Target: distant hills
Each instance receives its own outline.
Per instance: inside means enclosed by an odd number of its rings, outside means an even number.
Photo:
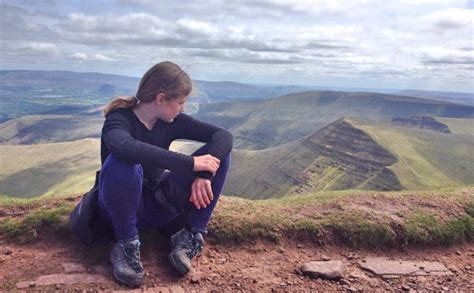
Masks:
[[[372,190],[426,190],[474,184],[474,156],[472,155],[474,143],[474,119],[433,118],[449,126],[450,134],[428,129],[421,129],[408,126],[393,125],[389,122],[377,122],[356,118],[342,118],[307,136],[280,146],[259,150],[250,150],[236,149],[233,153],[233,163],[223,194],[252,198],[271,198],[318,191],[353,189]],[[73,192],[84,192],[94,181],[94,171],[99,168],[99,139],[80,139],[75,141],[32,145],[0,145],[0,158],[2,162],[2,169],[0,175],[0,193],[18,197],[27,197],[45,194],[65,194]],[[196,144],[183,142],[174,143],[173,149],[190,154],[192,150],[197,148]]]
[[[418,98],[372,93],[353,93],[328,91],[318,92],[312,91],[286,95],[275,99],[242,102],[204,104],[196,115],[199,119],[215,124],[232,131],[235,137],[235,144],[236,148],[255,149],[262,149],[289,142],[310,134],[343,117],[359,117],[370,120],[379,121],[389,121],[396,117],[409,117],[415,115],[421,115],[466,118],[474,118],[474,106],[469,106]]]
[[[453,126],[452,134],[441,133],[436,131],[391,125],[387,123],[378,123],[357,118],[341,118],[320,130],[296,141],[272,148],[257,151],[235,150],[232,170],[224,193],[252,198],[267,198],[318,191],[353,189],[378,190],[399,190],[403,189],[422,190],[474,184],[474,158],[473,154],[474,132],[467,133]],[[459,124],[461,119],[443,119],[447,125]],[[465,124],[474,129],[474,120],[462,119]]]
[[[234,159],[224,193],[249,198],[272,198],[316,191],[354,189],[371,190],[425,190],[474,184],[474,106],[433,99],[369,92],[317,91],[302,87],[245,85],[231,82],[211,82],[197,81],[203,97],[209,97],[209,103],[201,104],[195,117],[230,130],[235,138]],[[86,73],[27,71],[0,71],[0,114],[4,122],[0,124],[0,193],[16,197],[26,197],[83,192],[89,188],[100,165],[99,140],[103,119],[100,110],[112,95],[133,90],[139,79],[127,77],[94,73]],[[181,141],[172,145],[175,150],[190,153],[197,144]],[[450,97],[453,101],[467,98],[461,93]]]
[[[441,101],[448,101],[456,103],[474,106],[474,93],[459,93],[447,92],[431,91],[409,90],[403,90],[395,93],[395,94],[404,96],[417,97]]]
[[[85,115],[90,114],[90,108],[94,109],[105,104],[114,97],[119,95],[128,96],[134,94],[139,82],[139,78],[110,74],[97,73],[91,72],[87,73],[64,71],[14,70],[0,70],[0,122],[27,115],[50,114],[78,114]],[[215,82],[195,80],[198,92],[196,101],[202,104],[218,102],[269,99],[298,92],[309,91],[323,91],[327,90],[349,92],[359,91],[351,88],[335,88],[320,86],[294,86],[246,84],[234,82]],[[365,92],[386,93],[439,100],[446,102],[454,102],[474,106],[473,94],[425,91],[370,89],[358,89]]]
[[[117,95],[128,96],[135,94],[139,82],[139,78],[109,74],[95,73],[84,73],[65,71],[41,71],[19,70],[0,70],[0,122],[26,115],[45,114],[87,114],[91,108],[102,106]],[[220,101],[259,99],[276,97],[286,94],[310,89],[310,87],[292,86],[268,86],[250,85],[233,82],[214,82],[195,80],[198,96],[194,99],[201,103],[206,103]]]
[[[86,138],[100,138],[101,130],[104,118],[93,116],[67,115],[33,115],[12,119],[0,125],[0,143],[5,144],[33,144],[55,142],[63,142],[76,140]]]

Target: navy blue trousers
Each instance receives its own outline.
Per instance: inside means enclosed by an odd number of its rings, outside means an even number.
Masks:
[[[191,186],[195,178],[195,172],[170,172],[159,184],[157,188],[150,188],[143,184],[143,169],[141,165],[122,162],[110,153],[101,169],[99,181],[99,209],[100,217],[113,227],[115,239],[119,241],[133,238],[137,236],[139,230],[148,228],[155,229],[164,229],[168,231],[177,231],[183,227],[188,227],[191,231],[207,233],[207,226],[223,188],[231,160],[230,153],[220,162],[220,166],[212,180],[211,185],[214,197],[210,204],[205,208],[197,209],[189,200],[191,192]],[[206,154],[208,148],[206,144],[191,155],[197,156]]]

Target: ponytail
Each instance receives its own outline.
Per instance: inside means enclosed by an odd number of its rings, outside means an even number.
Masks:
[[[193,86],[191,78],[177,65],[168,61],[167,61],[156,64],[147,71],[141,79],[135,96],[127,97],[119,97],[111,101],[104,109],[104,115],[106,116],[113,110],[119,108],[131,108],[135,106],[139,103],[149,103],[153,101],[159,93],[164,93],[167,100],[172,100],[183,96],[187,96],[191,93]]]
[[[130,97],[120,97],[116,98],[109,103],[104,109],[103,112],[104,112],[104,116],[106,116],[113,110],[119,108],[131,108],[138,104],[138,100],[136,97],[132,96]]]

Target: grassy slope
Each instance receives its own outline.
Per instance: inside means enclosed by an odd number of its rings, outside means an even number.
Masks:
[[[429,130],[395,126],[388,123],[375,122],[354,118],[346,118],[344,121],[350,124],[353,129],[336,122],[308,137],[277,147],[256,151],[238,150],[234,152],[234,164],[226,189],[227,194],[243,196],[249,198],[263,198],[276,197],[297,192],[305,192],[318,190],[359,189],[397,190],[395,181],[399,181],[403,189],[416,190],[425,190],[474,184],[474,158],[473,154],[474,134],[468,131],[473,119],[443,119],[449,127],[454,129],[452,135]],[[389,170],[393,171],[394,177],[374,163],[385,157],[384,149],[395,156],[395,161],[385,160]],[[364,135],[369,135],[371,139],[364,139]],[[367,175],[370,171],[372,175],[364,177],[360,174]],[[380,186],[373,186],[375,181]]]
[[[472,148],[474,136],[465,134],[445,134],[432,131],[401,127],[350,118],[335,123],[321,131],[297,141],[281,146],[259,151],[234,150],[233,163],[225,190],[226,194],[254,198],[280,197],[286,194],[311,192],[321,190],[358,189],[397,190],[398,179],[404,188],[412,190],[430,189],[474,183]],[[44,194],[55,194],[75,192],[85,192],[91,185],[94,178],[94,172],[99,166],[99,142],[89,139],[66,143],[41,144],[29,146],[0,145],[0,158],[3,164],[0,176],[0,192],[14,196],[36,196]],[[179,142],[172,145],[175,150],[190,154],[198,145],[187,142]],[[394,165],[388,157],[391,152],[396,157]],[[464,123],[457,119],[457,125]],[[389,154],[381,146],[387,149]]]
[[[56,194],[79,193],[85,191],[92,185],[94,178],[94,173],[99,167],[100,162],[99,151],[100,139],[92,139],[83,139],[72,142],[67,142],[31,145],[0,145],[0,158],[2,165],[0,176],[0,192],[11,196],[24,197],[29,197],[41,195]]]
[[[24,116],[20,118],[13,119],[0,124],[0,143],[17,144],[31,144],[77,140],[83,138],[100,137],[100,132],[103,122],[103,118],[94,116],[62,115],[36,115],[32,116]]]
[[[474,119],[451,118],[441,117],[435,117],[436,119],[437,120],[444,124],[449,125],[448,126],[452,133],[457,134],[474,135]]]
[[[445,134],[433,131],[394,126],[382,123],[372,123],[358,119],[351,119],[352,123],[367,132],[380,144],[397,156],[398,162],[390,167],[397,175],[402,185],[406,188],[412,190],[429,189],[463,185],[474,183],[474,160],[472,154],[472,146],[474,146],[474,136],[470,134],[459,133]],[[460,130],[473,121],[469,119],[456,119],[456,124]],[[441,121],[452,127],[448,120]]]
[[[296,192],[300,193],[320,190],[363,189],[392,190],[397,188],[396,178],[387,173],[386,166],[391,164],[395,161],[395,157],[380,147],[369,137],[354,127],[344,119],[340,119],[321,130],[299,140],[280,146],[263,150],[253,151],[236,150],[233,155],[234,159],[229,178],[225,190],[227,194],[242,196],[248,198],[261,198],[280,197],[286,194]]]

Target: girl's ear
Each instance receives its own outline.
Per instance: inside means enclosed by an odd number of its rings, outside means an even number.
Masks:
[[[165,101],[165,95],[164,93],[160,93],[156,95],[155,99],[155,103],[158,105],[162,105]]]

